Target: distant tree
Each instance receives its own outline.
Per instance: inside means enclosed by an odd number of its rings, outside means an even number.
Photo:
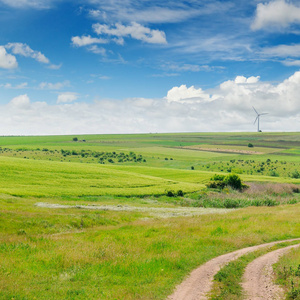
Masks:
[[[75,136],[73,139],[74,142],[77,142],[78,140],[77,136],[76,138]]]
[[[248,147],[252,147],[250,148],[254,147],[252,143],[250,143],[249,142]]]

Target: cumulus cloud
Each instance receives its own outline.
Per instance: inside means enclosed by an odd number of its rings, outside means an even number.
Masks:
[[[78,94],[73,92],[67,92],[59,94],[57,99],[57,103],[70,103],[78,99]]]
[[[127,26],[123,25],[124,24],[116,23],[113,27],[106,24],[100,24],[98,23],[93,25],[94,31],[99,35],[105,35],[119,37],[129,37],[149,43],[156,44],[166,44],[167,42],[165,33],[163,31],[151,29],[135,22],[131,22],[131,24]]]
[[[260,2],[257,6],[256,15],[254,20],[251,26],[252,30],[256,30],[265,29],[269,30],[276,29],[283,29],[288,27],[293,24],[300,24],[300,7],[298,4],[297,6],[284,0],[276,0],[264,4]]]
[[[166,97],[159,99],[133,98],[118,100],[101,99],[90,103],[80,102],[72,102],[78,98],[78,94],[70,93],[61,93],[56,104],[50,105],[45,102],[32,102],[27,95],[21,95],[13,99],[7,104],[0,107],[0,116],[2,124],[0,131],[0,135],[7,134],[66,134],[95,133],[136,133],[143,132],[228,131],[256,131],[257,126],[253,125],[256,115],[252,108],[253,105],[258,112],[268,113],[261,121],[260,127],[264,131],[300,131],[300,103],[298,99],[300,92],[300,72],[297,72],[277,85],[262,81],[258,76],[247,77],[243,76],[238,76],[221,84],[213,89],[208,90],[182,85],[169,90]]]
[[[168,102],[178,101],[185,102],[191,102],[189,101],[198,102],[209,101],[210,99],[210,95],[204,92],[201,88],[197,89],[193,86],[189,87],[188,89],[186,85],[182,85],[179,87],[174,87],[170,90],[168,92],[166,98]]]
[[[26,57],[30,57],[41,63],[48,64],[50,63],[49,59],[43,54],[41,52],[32,50],[27,44],[19,43],[10,43],[5,46],[7,50],[8,49],[11,50],[13,54],[18,55],[20,55]]]
[[[26,110],[30,108],[30,100],[27,94],[23,94],[25,95],[21,95],[14,98],[10,101],[9,105],[15,109],[20,110],[26,109]]]
[[[86,46],[94,44],[104,44],[108,42],[106,39],[96,38],[94,38],[89,35],[87,36],[84,35],[80,37],[78,36],[76,36],[71,38],[73,45],[79,47]]]
[[[1,46],[0,47],[0,68],[8,69],[12,69],[17,68],[18,64],[15,56],[12,55],[7,53],[5,47]]]

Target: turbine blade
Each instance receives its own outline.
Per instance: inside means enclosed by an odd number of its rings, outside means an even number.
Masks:
[[[267,115],[269,113],[262,113],[259,115]]]
[[[257,115],[259,115],[255,108],[252,106]]]
[[[255,120],[253,124],[255,124],[259,117],[259,115],[258,115]]]

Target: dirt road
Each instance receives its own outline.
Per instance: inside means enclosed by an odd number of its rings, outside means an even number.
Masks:
[[[231,261],[236,259],[246,254],[254,251],[264,247],[272,246],[279,243],[285,242],[300,241],[300,237],[296,239],[293,239],[268,243],[246,248],[235,251],[215,258],[207,262],[192,272],[187,279],[177,286],[173,294],[166,299],[171,300],[201,300],[208,299],[206,295],[212,289],[214,275],[225,265]]]
[[[300,244],[279,249],[275,251],[270,252],[258,258],[253,261],[247,266],[244,274],[244,278],[242,286],[247,295],[246,299],[251,300],[265,299],[276,300],[283,299],[283,290],[278,286],[273,283],[273,270],[272,265],[276,263],[280,257],[289,250],[300,246]]]

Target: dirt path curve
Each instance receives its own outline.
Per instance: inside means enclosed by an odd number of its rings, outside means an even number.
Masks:
[[[242,285],[247,296],[247,300],[266,299],[264,300],[271,299],[269,300],[283,299],[283,290],[277,285],[273,284],[273,270],[272,265],[276,263],[283,254],[289,250],[300,246],[300,244],[296,245],[290,246],[276,250],[259,257],[250,263],[246,268],[244,276]]]
[[[272,246],[279,243],[286,242],[290,242],[300,240],[300,238],[292,239],[268,243],[254,246],[242,249],[229,253],[222,255],[211,260],[207,262],[203,265],[191,272],[188,278],[176,287],[172,295],[168,296],[167,300],[201,300],[208,299],[206,295],[210,291],[213,284],[213,278],[216,273],[225,265],[231,261],[236,259],[246,254],[254,251],[264,247]]]

